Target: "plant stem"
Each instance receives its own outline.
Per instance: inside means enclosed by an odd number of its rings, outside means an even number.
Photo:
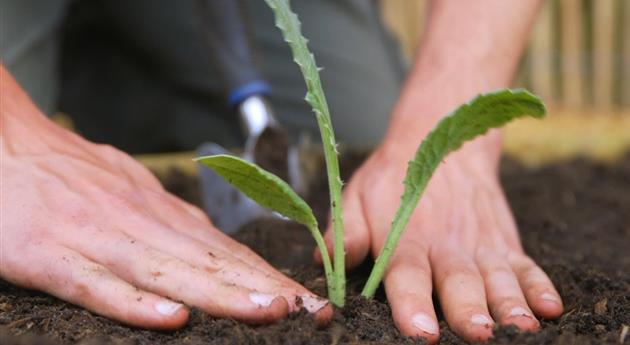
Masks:
[[[343,306],[345,302],[345,292],[346,286],[345,265],[344,234],[341,198],[342,182],[340,178],[336,147],[334,143],[334,138],[331,133],[331,145],[323,144],[324,148],[330,194],[332,214],[333,236],[334,273],[333,286],[334,284],[333,294],[330,298],[333,303],[339,307]],[[322,130],[322,140],[326,141],[326,136]],[[329,124],[330,131],[332,134],[332,128]],[[320,132],[322,126],[320,123]],[[329,118],[327,122],[331,122]]]
[[[335,279],[334,275],[334,271],[332,265],[327,247],[319,229],[316,225],[315,227],[310,227],[309,229],[316,242],[321,254],[327,283],[328,295],[331,296],[335,295],[335,286],[333,283]]]
[[[374,266],[366,283],[361,293],[365,298],[372,298],[382,279],[386,269],[389,265],[389,261],[408,222],[426,186],[426,182],[413,199],[412,202],[405,207],[400,209],[400,217],[397,217],[393,224],[384,244],[375,262]]]
[[[346,280],[345,275],[345,255],[343,241],[344,237],[341,194],[342,182],[340,178],[337,149],[329,110],[319,77],[319,71],[312,53],[307,48],[307,39],[302,36],[300,29],[301,24],[296,14],[292,12],[288,0],[265,0],[275,13],[276,26],[281,29],[285,40],[289,45],[293,53],[294,61],[300,68],[307,86],[307,92],[305,99],[312,107],[317,119],[323,145],[328,178],[331,204],[334,239],[333,238],[334,268],[333,276],[329,298],[332,303],[340,307],[344,305]],[[318,242],[318,246],[325,245]]]

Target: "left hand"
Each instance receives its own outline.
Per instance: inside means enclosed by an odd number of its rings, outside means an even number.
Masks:
[[[484,340],[492,335],[492,327],[495,321],[501,324],[514,324],[524,330],[536,330],[540,326],[534,315],[549,318],[558,317],[562,311],[562,302],[548,277],[523,251],[512,215],[498,180],[497,172],[500,153],[500,139],[496,132],[466,145],[459,151],[448,157],[435,173],[397,247],[384,277],[384,283],[395,323],[404,335],[425,337],[432,343],[437,342],[439,329],[432,297],[433,291],[437,294],[447,322],[456,333],[469,341]],[[413,155],[385,142],[354,175],[344,193],[344,210],[346,261],[348,267],[356,266],[371,252],[375,258],[381,249],[400,201],[407,162]],[[330,229],[326,235],[328,245],[332,248]]]

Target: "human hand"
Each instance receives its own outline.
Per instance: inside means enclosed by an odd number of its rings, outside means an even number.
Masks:
[[[394,253],[384,278],[385,288],[396,326],[406,335],[425,337],[432,343],[437,341],[439,330],[432,295],[435,291],[447,322],[456,333],[470,341],[486,339],[492,335],[492,327],[495,321],[501,324],[514,324],[522,330],[535,330],[540,326],[534,315],[555,319],[562,311],[562,302],[547,275],[524,253],[519,240],[516,226],[498,180],[497,171],[500,152],[498,133],[493,133],[468,144],[447,158],[434,175]],[[353,176],[344,192],[344,211],[346,260],[349,267],[357,266],[371,252],[374,257],[378,255],[387,235],[403,190],[402,183],[410,153],[394,143],[385,142]],[[327,231],[326,240],[331,248],[331,232]]]
[[[109,146],[93,144],[53,124],[36,109],[1,66],[3,99],[1,103],[2,133],[0,137],[2,154],[1,193],[2,216],[0,250],[0,277],[21,286],[46,292],[100,314],[134,326],[161,329],[172,329],[182,326],[188,319],[187,305],[197,307],[217,317],[229,317],[251,323],[264,323],[274,321],[303,306],[314,314],[317,322],[327,322],[332,317],[332,308],[328,303],[280,273],[246,247],[234,241],[214,228],[203,212],[166,192],[150,172],[127,155]]]

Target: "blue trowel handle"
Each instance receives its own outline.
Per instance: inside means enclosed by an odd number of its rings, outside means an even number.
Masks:
[[[211,58],[220,71],[220,77],[223,81],[227,100],[231,106],[236,106],[249,97],[256,95],[267,95],[270,91],[270,87],[263,79],[256,67],[252,53],[253,49],[250,43],[244,5],[242,0],[198,0],[202,28],[206,35],[209,46],[209,53]]]

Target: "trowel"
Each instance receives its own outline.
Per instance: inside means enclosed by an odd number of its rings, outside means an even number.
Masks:
[[[299,193],[304,191],[297,148],[290,145],[290,139],[287,132],[276,119],[267,98],[271,90],[269,84],[263,79],[254,62],[245,19],[244,5],[241,0],[198,0],[200,21],[208,42],[209,59],[220,67],[222,80],[228,104],[240,123],[242,132],[246,140],[240,157],[254,163],[284,179],[288,183]],[[263,208],[226,182],[221,177],[205,166],[198,164],[198,172],[204,209],[214,224],[225,233],[233,234],[245,224],[256,218],[267,216],[273,217],[277,215]],[[199,146],[196,152],[197,156],[224,154],[235,154],[215,143],[208,142]]]

